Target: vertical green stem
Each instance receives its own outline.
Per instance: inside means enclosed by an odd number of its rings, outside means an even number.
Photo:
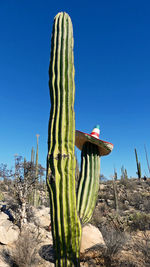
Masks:
[[[81,170],[77,195],[77,209],[79,213],[80,218],[83,224],[88,222],[89,221],[91,217],[95,207],[98,194],[99,186],[100,166],[100,160],[98,147],[96,145],[89,142],[86,142],[83,146],[82,150],[81,159]]]
[[[81,233],[81,228],[79,219],[77,215],[76,203],[75,184],[75,126],[74,103],[74,95],[75,91],[74,78],[74,68],[73,45],[73,33],[71,19],[66,13],[59,13],[55,18],[53,28],[51,47],[51,56],[49,72],[49,76],[50,78],[49,83],[51,102],[51,107],[49,123],[48,138],[47,176],[47,183],[50,196],[52,231],[54,247],[56,259],[55,266],[79,266],[79,256]]]

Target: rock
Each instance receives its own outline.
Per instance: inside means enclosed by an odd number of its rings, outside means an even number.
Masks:
[[[3,215],[1,212],[0,221],[0,243],[5,245],[10,244],[17,240],[19,235],[19,228],[10,221],[8,220],[8,216],[4,213]]]
[[[47,207],[43,207],[39,209],[34,209],[33,212],[33,220],[35,224],[36,225],[40,227],[48,227],[50,223],[50,209]]]
[[[34,218],[34,221],[35,225],[39,226],[40,227],[47,227],[50,223],[50,215],[44,215],[46,216],[42,215],[44,216]]]
[[[129,201],[127,200],[125,200],[124,203],[125,205],[129,205]]]
[[[144,211],[144,205],[142,204],[139,205],[139,210]]]
[[[51,244],[53,242],[52,239],[52,233],[48,231],[43,228],[39,228],[39,232],[41,239],[41,240],[45,241],[49,240],[47,241]]]
[[[36,215],[37,214],[39,216],[47,215],[50,214],[50,208],[48,207],[42,206],[38,209],[37,209],[34,211]]]
[[[0,259],[0,267],[9,267],[11,266],[6,263],[4,261],[1,257]]]
[[[107,203],[109,207],[110,205],[112,207],[114,205],[114,201],[109,199],[107,199]]]
[[[90,224],[88,224],[84,226],[82,230],[82,234],[81,245],[80,252],[82,253],[94,247],[106,247],[106,245],[105,243],[102,235],[98,228],[97,228],[94,226]]]
[[[44,260],[43,264],[41,261],[39,265],[41,267],[54,267],[55,265],[55,264],[47,261],[45,262]],[[37,267],[37,263],[36,265],[32,264],[31,267]],[[0,267],[1,267],[1,266],[0,265]],[[5,267],[5,266],[4,265],[4,267]]]
[[[104,184],[100,184],[99,189],[101,190],[105,190],[107,186]]]
[[[9,220],[9,216],[3,212],[0,212],[0,225],[2,225],[5,221]]]

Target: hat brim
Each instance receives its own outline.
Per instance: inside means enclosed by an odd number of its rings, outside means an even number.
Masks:
[[[81,132],[77,130],[76,129],[75,141],[75,145],[81,150],[82,150],[83,144],[86,142],[90,142],[98,146],[99,150],[99,155],[102,156],[108,155],[113,149],[113,144],[99,139],[94,137],[89,134]]]

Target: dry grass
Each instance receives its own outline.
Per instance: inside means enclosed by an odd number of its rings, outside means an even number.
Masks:
[[[38,262],[38,261],[36,258],[36,254],[38,251],[38,246],[40,243],[39,235],[38,232],[32,232],[28,229],[26,227],[21,233],[18,239],[15,244],[15,246],[11,252],[4,250],[2,255],[5,262],[6,262],[12,267],[28,267],[34,265],[35,267]]]

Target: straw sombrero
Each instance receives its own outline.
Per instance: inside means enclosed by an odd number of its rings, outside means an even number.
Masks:
[[[97,125],[90,134],[84,133],[80,131],[76,130],[75,141],[75,145],[81,150],[82,150],[83,144],[86,142],[90,142],[98,146],[99,148],[99,155],[102,156],[107,155],[111,152],[113,148],[113,144],[110,143],[99,139],[100,132],[100,128],[99,125]]]

